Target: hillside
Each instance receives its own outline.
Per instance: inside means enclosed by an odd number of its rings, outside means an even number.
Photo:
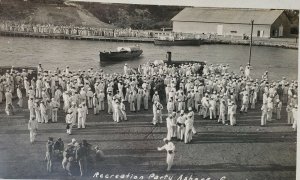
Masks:
[[[165,6],[143,5],[139,5],[117,4],[106,4],[83,2],[77,4],[80,4],[84,8],[90,12],[96,17],[100,20],[104,22],[113,24],[116,26],[124,28],[143,29],[159,29],[163,27],[172,27],[171,19],[185,7],[169,6]]]
[[[112,28],[113,26],[109,24],[100,21],[100,20],[84,9],[80,8],[80,6],[74,5],[54,3],[48,3],[52,1],[48,1],[47,3],[38,3],[30,1],[25,2],[23,1],[12,0],[10,1],[6,0],[2,0],[0,4],[0,20],[8,20],[26,23],[41,24],[67,25],[86,26],[95,27]]]
[[[9,20],[43,24],[68,25],[80,25],[96,27],[113,27],[139,29],[160,29],[164,27],[172,28],[172,24],[170,20],[185,7],[171,6],[138,5],[126,4],[109,4],[90,2],[73,2],[73,3],[62,0],[27,0],[25,3],[24,0],[0,0],[0,20]],[[292,31],[295,35],[298,33],[299,11],[291,10],[287,10],[285,11],[292,24]]]

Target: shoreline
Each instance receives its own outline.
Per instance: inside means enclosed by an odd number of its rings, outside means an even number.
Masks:
[[[73,35],[59,34],[37,33],[25,32],[5,31],[0,31],[0,36],[17,37],[23,37],[51,39],[55,39],[76,40],[85,40],[96,41],[119,42],[128,42],[149,43],[154,43],[154,38],[132,37],[117,37],[95,36],[91,36]],[[253,46],[258,46],[273,47],[289,49],[298,49],[298,43],[294,43],[283,41],[285,42],[281,42],[279,41],[275,42],[270,40],[269,41],[264,39],[255,39],[252,43]],[[201,45],[227,44],[228,45],[248,45],[250,44],[250,40],[245,40],[230,38],[225,39],[219,38],[216,38],[212,39],[203,39]]]

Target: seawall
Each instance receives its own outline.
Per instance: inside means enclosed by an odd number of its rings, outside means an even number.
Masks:
[[[21,32],[13,31],[0,31],[0,36],[22,37],[41,38],[55,39],[78,40],[89,40],[96,41],[119,42],[126,42],[147,43],[153,43],[155,38],[153,37],[125,37],[103,36],[89,36],[68,34],[46,33]],[[298,43],[296,39],[285,41],[286,40],[274,39],[254,39],[252,43],[253,46],[260,46],[275,47],[293,49],[298,49]],[[244,40],[236,38],[232,38],[216,37],[217,38],[203,39],[202,44],[218,44],[239,45],[248,45],[250,44],[250,40]]]

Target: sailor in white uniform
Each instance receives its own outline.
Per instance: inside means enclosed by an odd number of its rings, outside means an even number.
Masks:
[[[163,139],[163,140],[165,143],[165,145],[161,147],[156,148],[158,149],[158,151],[166,150],[167,151],[167,155],[166,162],[168,166],[167,169],[167,171],[170,171],[171,167],[172,167],[175,154],[175,145],[166,138]]]

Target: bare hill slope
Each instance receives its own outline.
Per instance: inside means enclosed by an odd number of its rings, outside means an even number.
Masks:
[[[20,1],[13,0],[11,1],[2,1],[0,4],[0,20],[10,20],[18,22],[41,24],[67,25],[86,26],[108,28],[114,27],[111,24],[105,23],[101,21],[89,12],[79,6],[72,4],[55,4],[35,3]]]

